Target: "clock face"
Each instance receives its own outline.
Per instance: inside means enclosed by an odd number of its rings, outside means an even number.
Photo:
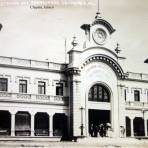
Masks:
[[[94,31],[93,36],[94,41],[98,44],[104,44],[106,40],[107,36],[106,32],[102,29],[98,28]]]

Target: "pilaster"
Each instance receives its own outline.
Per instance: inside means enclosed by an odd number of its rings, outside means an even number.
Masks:
[[[69,134],[76,136],[80,136],[81,134],[81,128],[82,130],[81,123],[82,125],[81,120],[81,111],[80,107],[81,109],[80,101],[81,103],[80,88],[80,83],[81,85],[80,76],[80,70],[77,68],[70,68],[67,70],[67,74],[69,75],[70,93],[70,129],[71,133]]]
[[[124,88],[126,88],[122,85],[118,85],[118,106],[119,114],[118,112],[119,116],[118,114],[119,118],[119,129],[120,137],[123,137],[125,135],[122,135],[121,130],[123,127],[125,130],[126,125],[124,124],[126,123],[125,118],[125,99]]]

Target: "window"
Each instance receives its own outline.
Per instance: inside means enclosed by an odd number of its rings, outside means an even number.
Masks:
[[[64,96],[63,95],[63,83],[56,83],[56,95]]]
[[[124,92],[125,98],[125,102],[127,98],[127,93],[125,88]]]
[[[27,93],[27,80],[19,80],[19,92],[22,93]]]
[[[134,100],[136,101],[140,101],[140,91],[138,90],[134,90]]]
[[[110,97],[109,92],[107,88],[99,84],[94,85],[92,88],[90,88],[88,96],[88,100],[90,101],[105,102],[109,102],[110,101]]]
[[[46,94],[46,90],[44,89],[46,89],[46,85],[45,82],[39,81],[38,84],[38,94]]]
[[[7,91],[7,88],[8,82],[7,78],[0,78],[0,91]]]

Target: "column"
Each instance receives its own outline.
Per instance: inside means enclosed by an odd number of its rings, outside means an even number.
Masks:
[[[11,136],[15,136],[15,113],[11,113]]]
[[[133,122],[133,118],[131,118],[131,137],[134,137],[134,131]]]
[[[145,136],[148,136],[147,133],[148,135],[147,130],[147,119],[144,119],[144,124]]]
[[[35,114],[31,114],[31,136],[34,136],[34,118]]]
[[[69,92],[70,96],[69,103],[70,113],[69,111],[70,125],[70,132],[69,134],[73,136],[80,136],[81,134],[81,128],[80,130],[81,124],[81,109],[80,111],[81,105],[81,94],[80,90],[81,86],[79,85],[81,85],[81,81],[80,72],[79,68],[75,67],[72,67],[67,70],[68,80],[68,82],[70,87]]]
[[[118,123],[119,121],[118,126],[118,132],[117,130],[118,135],[116,136],[123,137],[124,137],[123,133],[121,132],[121,128],[124,128],[124,130],[126,125],[125,124],[125,95],[124,94],[125,86],[120,84],[119,86],[118,84],[118,99],[119,97],[118,101],[118,112],[119,110],[118,117]],[[117,115],[117,109],[116,111],[117,108],[114,109],[116,110],[114,110],[116,113]],[[116,124],[117,125],[115,122],[116,125],[115,126],[116,128],[114,129],[117,129]]]
[[[52,137],[53,137],[53,115],[50,115],[49,118],[49,136]]]

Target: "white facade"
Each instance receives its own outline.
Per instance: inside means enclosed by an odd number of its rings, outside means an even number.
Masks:
[[[127,59],[118,55],[118,46],[116,50],[110,48],[112,33],[115,32],[114,28],[106,21],[98,16],[97,15],[95,21],[91,24],[85,24],[80,27],[85,31],[86,37],[84,44],[83,49],[77,45],[75,39],[72,44],[73,48],[69,52],[69,64],[61,64],[41,61],[4,57],[0,57],[0,80],[7,79],[7,89],[0,91],[0,115],[3,119],[0,123],[0,134],[3,135],[7,134],[13,136],[21,135],[36,136],[58,136],[63,134],[65,126],[67,127],[67,131],[70,135],[77,136],[89,136],[91,123],[98,126],[101,122],[105,124],[109,123],[111,125],[110,132],[110,137],[119,137],[127,135],[132,137],[137,136],[147,136],[148,106],[148,74],[134,73],[123,71],[124,67],[120,67],[120,62]],[[20,80],[25,80],[27,83],[26,92],[20,92]],[[45,91],[43,94],[39,94],[39,82],[43,82]],[[59,89],[64,93],[58,94],[58,85],[63,87]],[[121,135],[122,128],[127,130],[125,134]],[[7,126],[3,125],[9,117]],[[1,87],[3,87],[1,82]]]

